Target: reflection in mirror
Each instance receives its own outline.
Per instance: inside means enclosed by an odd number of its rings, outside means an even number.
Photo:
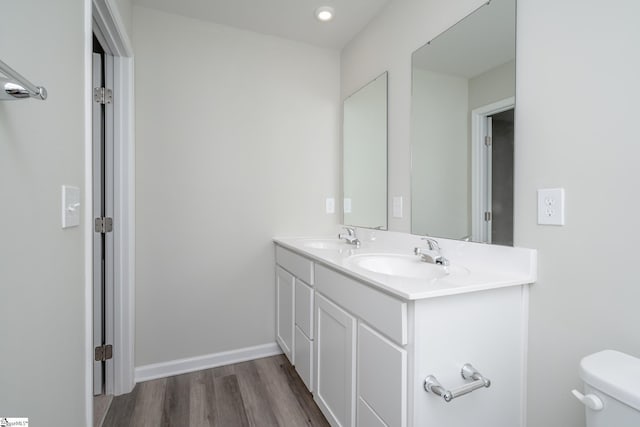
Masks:
[[[343,196],[344,224],[362,227],[386,229],[387,225],[387,74],[386,72],[359,90],[344,101],[343,142]]]
[[[513,245],[513,165],[515,89],[515,0],[492,0],[415,52],[412,57],[412,108],[411,131],[412,169],[411,186],[412,208],[411,233],[508,245]]]

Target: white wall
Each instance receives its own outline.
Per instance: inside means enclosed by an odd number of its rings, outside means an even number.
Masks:
[[[477,108],[508,98],[515,96],[515,91],[516,65],[515,60],[496,67],[480,75],[474,77],[469,80],[469,112]]]
[[[126,31],[130,40],[133,29],[133,7],[132,0],[106,0],[108,1],[116,6],[115,8]]]
[[[635,123],[640,115],[640,107],[636,101],[640,95],[640,58],[636,53],[640,30],[635,22],[640,14],[640,4],[633,0],[617,0],[604,4],[595,0],[559,2],[548,0],[518,0],[515,210],[515,245],[539,249],[539,281],[531,287],[528,389],[528,427],[576,427],[584,425],[583,407],[571,397],[570,389],[579,385],[577,371],[580,357],[603,348],[614,348],[640,357],[640,341],[638,337],[640,287],[630,266],[634,265],[640,233],[638,222],[640,202],[636,196],[640,173],[636,165],[640,152]],[[343,92],[388,68],[390,72],[390,108],[391,194],[409,194],[409,144],[410,60],[412,51],[479,5],[482,1],[459,1],[454,4],[444,1],[405,0],[391,3],[343,52],[342,79]],[[567,191],[567,225],[563,227],[537,226],[536,221],[536,188],[563,186]],[[408,231],[408,218],[390,223],[392,229]],[[607,209],[594,208],[594,200]]]
[[[462,238],[470,233],[469,210],[469,176],[467,159],[470,154],[468,139],[469,95],[469,82],[466,78],[436,73],[414,67],[413,72],[411,107],[412,118],[411,137],[412,150],[411,155],[412,171],[411,202],[411,229],[414,233],[450,238]]]
[[[85,125],[85,101],[89,95],[86,90],[84,61],[90,39],[85,33],[85,14],[91,3],[83,0],[64,0],[56,1],[24,0],[2,2],[3,23],[0,27],[0,58],[36,84],[45,86],[50,96],[45,102],[33,99],[0,103],[0,193],[3,199],[0,214],[0,303],[2,318],[0,325],[0,416],[28,417],[32,425],[49,425],[57,423],[72,426],[86,425],[85,403],[87,374],[86,352],[90,343],[85,342],[85,288],[84,227],[61,230],[61,184],[80,186],[84,195]],[[82,212],[90,205],[82,196]]]
[[[134,49],[136,53],[136,233],[136,366],[275,342],[275,303],[273,237],[279,235],[301,235],[334,231],[339,216],[324,214],[325,197],[339,196],[339,128],[340,104],[338,52],[137,7],[134,7]]]
[[[630,266],[636,265],[640,238],[640,199],[638,195],[640,147],[637,122],[640,115],[640,57],[638,53],[640,3],[635,0],[560,2],[549,0],[520,0],[518,6],[517,107],[515,129],[515,240],[517,245],[539,248],[539,281],[531,290],[528,417],[530,426],[583,426],[583,410],[570,394],[570,389],[578,385],[577,366],[581,356],[606,348],[614,348],[640,357],[639,311],[640,291],[638,277]],[[561,228],[536,226],[536,189],[563,186],[567,193],[567,225]]]

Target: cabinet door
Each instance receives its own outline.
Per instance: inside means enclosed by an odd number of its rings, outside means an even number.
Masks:
[[[387,427],[406,427],[407,411],[407,353],[403,348],[399,347],[365,324],[360,323],[358,327],[358,355],[357,359],[358,373],[358,427],[368,427],[376,424],[366,420],[373,420],[375,414]]]
[[[317,293],[315,306],[317,331],[315,342],[316,356],[316,363],[315,400],[330,424],[335,427],[355,427],[355,373],[356,339],[356,319],[339,307]]]
[[[314,338],[313,333],[313,289],[298,279],[295,280],[295,323],[308,338],[312,340]]]
[[[295,369],[298,373],[309,391],[313,393],[313,376],[312,372],[313,366],[313,343],[296,324],[295,331],[295,336],[294,340],[295,344]]]
[[[276,327],[277,341],[285,354],[292,364],[294,364],[294,283],[294,277],[280,267],[276,267],[276,286],[277,298],[276,317],[277,323]]]

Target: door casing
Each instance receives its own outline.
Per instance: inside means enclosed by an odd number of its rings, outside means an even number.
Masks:
[[[87,96],[85,103],[85,165],[84,194],[87,206],[92,206],[93,196],[92,180],[93,172],[92,147],[92,90],[91,73],[92,63],[91,46],[94,32],[104,48],[113,56],[113,95],[115,100],[113,117],[114,155],[114,217],[119,218],[113,229],[114,262],[113,323],[113,394],[118,395],[130,392],[134,386],[134,312],[135,242],[134,238],[135,210],[135,190],[134,100],[134,65],[133,50],[124,25],[113,0],[87,0],[85,19],[85,92]],[[85,242],[85,410],[87,425],[92,425],[93,421],[93,302],[92,298],[93,276],[93,209],[84,209],[83,215]]]

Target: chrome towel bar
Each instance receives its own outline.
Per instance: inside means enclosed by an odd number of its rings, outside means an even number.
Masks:
[[[36,86],[4,62],[0,60],[0,73],[4,74],[7,78],[0,77],[0,100],[10,100],[21,99],[31,97],[43,100],[47,99],[47,92],[45,88],[40,86]]]
[[[439,382],[434,375],[427,376],[424,382],[424,388],[426,392],[435,394],[443,398],[447,402],[476,390],[484,387],[487,388],[491,386],[491,381],[474,368],[471,364],[467,363],[462,366],[461,373],[462,378],[466,380],[473,380],[473,382],[465,384],[456,389],[450,390],[445,389]]]

